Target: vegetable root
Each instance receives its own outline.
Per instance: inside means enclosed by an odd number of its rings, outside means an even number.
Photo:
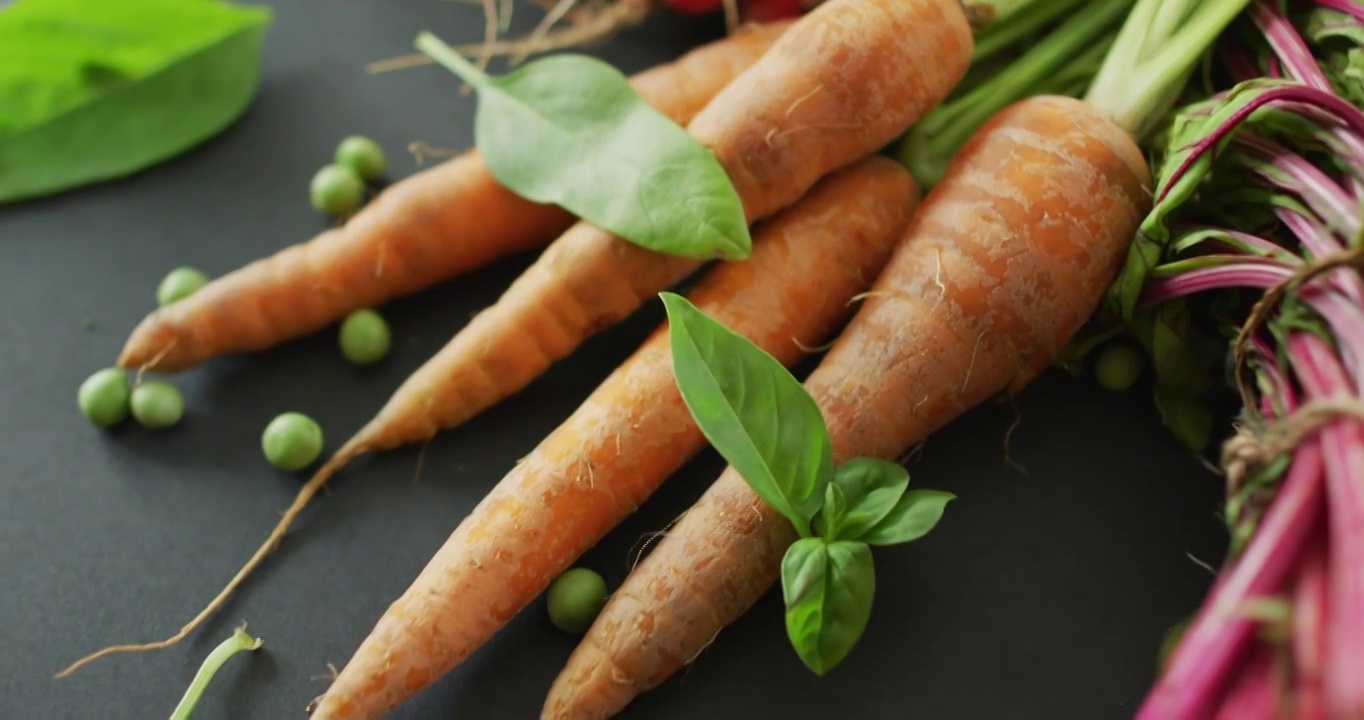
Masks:
[[[529,202],[499,185],[475,150],[394,183],[341,227],[329,229],[308,242],[295,245],[222,276],[181,301],[151,313],[133,330],[117,363],[122,368],[143,367],[167,374],[187,369],[215,356],[261,350],[321,329],[356,310],[413,293],[503,258],[542,246],[573,224],[575,218],[561,208]],[[688,122],[730,81],[759,58],[789,26],[789,22],[755,26],[695,50],[673,62],[636,74],[630,82],[645,101],[680,124]]]
[[[859,455],[891,460],[941,426],[1000,391],[1016,393],[1048,366],[1097,306],[1149,202],[1149,170],[1129,135],[1088,105],[1069,98],[1041,97],[1016,103],[985,123],[954,160],[942,182],[928,195],[898,248],[857,314],[805,385],[826,418],[836,462]],[[641,562],[607,604],[551,688],[541,717],[550,720],[609,717],[695,659],[723,628],[741,616],[777,580],[784,551],[797,537],[791,522],[762,502],[742,477],[730,467]]]
[[[869,1],[841,0],[827,3],[792,26],[778,24],[744,32],[784,33],[771,50],[716,97],[690,124],[689,131],[709,146],[730,174],[751,221],[768,216],[798,199],[827,173],[854,162],[885,145],[942,99],[965,73],[970,53],[970,32],[953,0]],[[171,640],[182,638],[218,607],[267,556],[314,495],[338,471],[359,455],[428,440],[441,430],[451,429],[522,389],[593,334],[628,317],[647,298],[685,279],[702,265],[698,261],[651,252],[581,221],[556,240],[492,307],[479,314],[436,355],[406,380],[379,412],[306,482],[265,542],[207,609]],[[840,58],[842,63],[832,80],[824,58]],[[136,650],[145,646],[123,646],[120,651]]]
[[[532,246],[573,221],[563,210],[527,202],[496,183],[475,151],[396,183],[347,225],[220,278],[187,297],[148,316],[129,339],[119,364],[166,371],[181,370],[221,353],[262,348],[318,328],[353,311],[420,288]],[[676,61],[635,75],[631,81],[637,92],[663,113],[681,121],[690,118],[728,83],[764,53],[790,26],[789,22],[748,27],[744,32],[694,50]],[[274,549],[302,510],[333,474],[357,455],[402,438],[396,431],[384,437],[370,425],[342,446],[305,484],[263,544],[207,607],[169,639],[152,643],[116,645],[84,657],[57,674],[62,678],[85,664],[112,654],[163,649],[179,642],[211,616]]]
[[[312,720],[353,720],[377,718],[461,663],[537,596],[578,557],[639,506],[665,479],[706,445],[673,380],[668,329],[666,323],[523,461],[519,462],[459,526],[404,595],[391,605],[318,704]],[[746,261],[720,264],[690,293],[694,302],[789,365],[806,356],[800,345],[818,343],[851,313],[847,303],[878,272],[907,223],[917,199],[917,189],[906,171],[887,159],[874,157],[831,175],[795,205],[759,226],[752,256]]]

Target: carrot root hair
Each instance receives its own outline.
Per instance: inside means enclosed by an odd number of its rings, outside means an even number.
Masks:
[[[283,537],[316,493],[324,487],[328,480],[351,460],[369,450],[368,442],[356,442],[361,438],[356,438],[346,444],[325,463],[314,474],[301,488],[265,541],[214,598],[192,619],[175,634],[163,640],[139,644],[126,644],[107,647],[81,658],[56,674],[55,679],[68,677],[81,667],[108,656],[125,653],[140,653],[172,647],[187,637],[225,604],[229,598],[279,544]]]
[[[455,46],[454,50],[462,55],[484,61],[496,57],[509,57],[509,65],[516,66],[533,54],[540,54],[594,45],[607,39],[623,30],[639,24],[648,16],[652,5],[646,0],[616,0],[583,12],[581,16],[562,28],[552,29],[553,24],[562,18],[577,4],[578,0],[560,0],[549,12],[537,28],[524,38],[503,40],[488,38],[484,42]],[[377,74],[430,64],[434,61],[425,54],[417,53],[371,62],[366,68],[368,73]]]

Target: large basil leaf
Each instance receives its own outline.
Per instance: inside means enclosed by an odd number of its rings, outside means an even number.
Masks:
[[[766,503],[792,520],[805,536],[809,523],[823,501],[824,489],[833,473],[831,446],[823,416],[811,397],[782,364],[748,340],[712,320],[684,298],[671,293],[661,293],[668,314],[675,379],[683,397],[703,434]]]
[[[480,99],[475,122],[475,141],[492,175],[513,192],[535,202],[558,205],[594,225],[651,250],[699,259],[744,259],[751,253],[751,238],[744,206],[719,160],[683,128],[642,101],[624,75],[605,62],[578,54],[560,54],[537,60],[501,77],[491,78],[433,36],[423,32],[416,46],[477,90]]]
[[[13,202],[129,174],[181,153],[222,131],[248,107],[258,88],[260,46],[272,13],[268,9],[201,0],[23,0],[0,12],[0,202]]]

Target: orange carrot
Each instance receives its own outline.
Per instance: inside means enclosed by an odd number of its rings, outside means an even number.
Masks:
[[[751,222],[792,203],[825,174],[869,154],[894,138],[947,94],[963,75],[969,62],[970,31],[954,0],[850,0],[826,5],[793,27],[765,56],[718,95],[691,123],[688,130],[717,156],[734,184]],[[426,440],[440,431],[453,428],[522,389],[595,333],[628,317],[644,301],[695,273],[701,262],[648,251],[582,221],[553,243],[492,307],[480,314],[399,388],[374,418],[344,445],[313,480],[317,484],[356,455]],[[859,36],[850,28],[876,27],[874,32]],[[829,57],[841,60],[837,68],[828,65]]]
[[[1047,367],[1097,306],[1148,206],[1150,177],[1142,155],[1126,131],[1086,103],[1067,98],[1041,97],[1014,104],[986,123],[956,157],[943,181],[930,192],[864,304],[804,386],[825,415],[836,463],[858,455],[893,459],[935,430],[1001,390],[1015,394]],[[555,720],[610,717],[694,659],[724,627],[741,616],[779,578],[782,556],[797,536],[791,521],[769,508],[730,467],[613,594],[551,688],[541,718]]]
[[[729,174],[750,222],[769,216],[798,200],[823,177],[884,147],[943,98],[964,75],[970,61],[971,30],[956,0],[831,0],[792,24],[760,59],[731,82],[688,125],[689,132],[711,150]],[[359,454],[426,440],[520,390],[595,333],[628,317],[643,301],[692,275],[701,265],[698,261],[649,251],[581,221],[556,240],[492,307],[481,313],[397,390],[378,414],[339,449],[302,488],[264,543],[205,609],[173,637],[156,643],[108,648],[79,661],[78,665],[107,653],[158,648],[179,641],[211,615],[272,550],[308,502],[336,471]]]
[[[217,355],[260,350],[321,329],[353,311],[404,296],[511,255],[541,247],[573,224],[574,217],[559,207],[528,202],[500,185],[490,174],[477,150],[417,173],[390,186],[347,223],[218,278],[189,297],[146,316],[127,341],[117,364],[126,368],[145,366],[165,374],[184,370]],[[789,22],[751,26],[666,64],[635,74],[630,83],[645,101],[680,124],[688,122],[729,82],[757,59],[790,26]]]
[[[411,586],[386,612],[316,707],[312,720],[357,720],[377,718],[458,665],[536,597],[578,557],[639,506],[671,474],[706,445],[674,382],[666,322],[567,419],[503,479],[458,527]],[[878,272],[907,223],[919,193],[908,173],[891,161],[874,156],[830,175],[796,204],[757,227],[753,253],[747,261],[720,264],[692,290],[692,301],[790,366],[850,315],[849,300]]]

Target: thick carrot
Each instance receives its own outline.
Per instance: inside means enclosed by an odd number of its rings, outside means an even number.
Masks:
[[[960,152],[941,184],[931,191],[865,303],[805,385],[825,416],[837,461],[860,455],[893,459],[928,434],[999,391],[1016,392],[1043,370],[1095,309],[1147,207],[1149,171],[1129,134],[1086,104],[1069,98],[1041,97],[1014,104],[983,126]],[[610,717],[694,659],[724,627],[742,615],[777,580],[784,551],[797,537],[790,521],[770,509],[730,467],[636,568],[598,617],[551,688],[541,718],[554,720]]]
[[[575,218],[559,207],[528,202],[500,185],[491,175],[477,151],[472,151],[392,184],[347,223],[218,278],[188,298],[149,314],[131,334],[117,363],[122,367],[145,367],[167,373],[184,370],[217,355],[259,350],[321,329],[353,311],[404,296],[511,255],[543,246],[573,224]],[[725,86],[760,57],[789,26],[790,22],[754,25],[631,78],[631,84],[645,101],[679,123],[687,123]]]
[[[403,596],[392,604],[320,701],[312,720],[358,720],[378,717],[458,665],[536,597],[578,557],[639,506],[671,474],[706,445],[674,382],[666,322],[565,421],[503,479],[458,527]],[[790,366],[850,315],[849,300],[870,283],[908,222],[918,193],[909,173],[886,159],[874,157],[830,175],[799,202],[758,227],[753,255],[745,262],[720,264],[692,291],[692,301]]]

